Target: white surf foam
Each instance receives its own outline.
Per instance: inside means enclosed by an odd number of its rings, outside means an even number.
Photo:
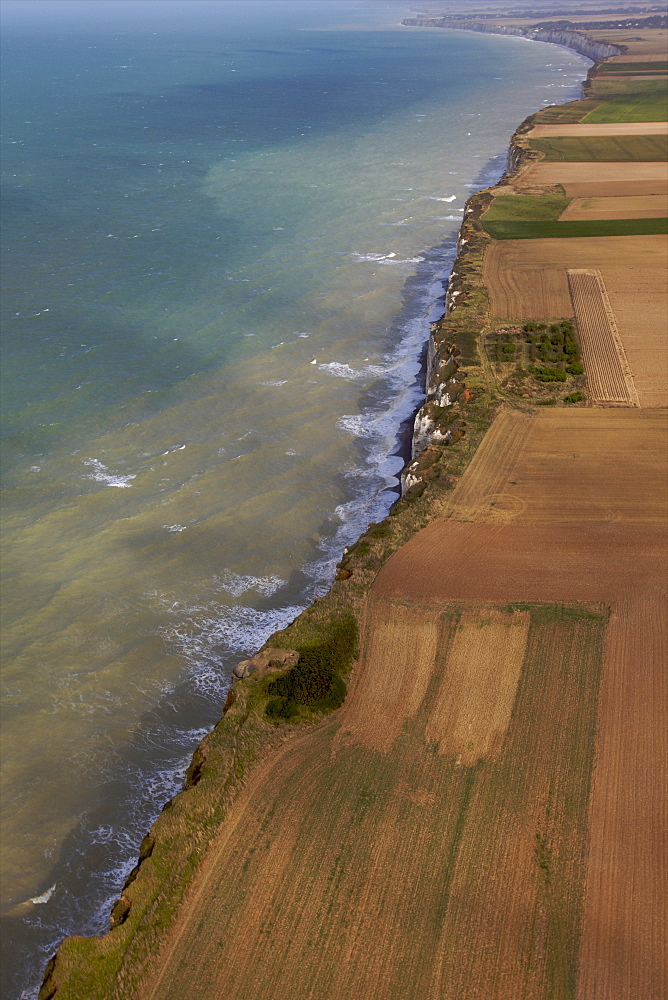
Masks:
[[[102,483],[105,485],[120,488],[130,488],[132,480],[136,478],[136,474],[129,474],[123,475],[110,473],[106,465],[99,460],[94,458],[83,460],[84,465],[93,469],[93,472],[86,474],[86,478]]]
[[[356,260],[362,262],[379,262],[397,257],[396,252],[391,252],[387,254],[377,253],[364,253],[354,252],[350,255]]]
[[[233,596],[238,597],[249,592],[253,591],[265,597],[271,596],[287,583],[278,576],[270,576],[258,577],[251,575],[241,575],[227,570],[217,581],[222,589]]]
[[[54,893],[58,883],[54,883],[50,888],[40,895],[31,898],[30,902],[37,905],[46,903],[50,900]]]

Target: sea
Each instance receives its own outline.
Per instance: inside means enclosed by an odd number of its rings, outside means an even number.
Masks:
[[[66,934],[101,934],[143,837],[165,801],[178,792],[195,745],[220,717],[233,666],[328,589],[343,549],[395,502],[413,416],[421,401],[429,322],[438,317],[467,196],[501,176],[510,134],[537,107],[576,98],[589,61],[565,48],[508,37],[400,26],[410,4],[361,0],[86,0],[7,0],[3,3],[2,274],[3,665],[2,682],[2,998],[35,998],[46,962]]]

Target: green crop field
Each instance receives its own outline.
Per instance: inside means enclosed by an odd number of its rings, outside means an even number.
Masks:
[[[668,156],[668,135],[640,135],[638,136],[602,136],[541,138],[532,140],[531,147],[544,153],[547,160],[554,161],[664,161]]]
[[[489,223],[517,221],[542,222],[556,221],[560,214],[565,210],[571,199],[565,195],[545,195],[541,196],[527,195],[496,196],[482,219],[486,229]]]
[[[597,70],[597,74],[606,74],[617,73],[631,75],[640,74],[644,75],[649,74],[668,74],[668,61],[612,63],[602,63]]]
[[[668,233],[668,218],[583,220],[571,220],[557,221],[571,200],[566,195],[516,195],[496,197],[482,219],[484,230],[496,240],[633,235],[651,235]]]
[[[535,115],[533,120],[536,125],[543,124],[547,125],[556,124],[573,124],[581,122],[584,117],[600,107],[601,101],[587,99],[549,107],[545,108]]]
[[[645,219],[566,220],[562,221],[531,221],[513,220],[488,222],[483,220],[485,230],[496,240],[588,237],[646,235],[668,235],[668,218],[650,218]]]
[[[580,102],[593,105],[582,119],[583,123],[656,122],[668,120],[668,95],[664,93],[645,93],[624,97],[620,97],[604,102]]]
[[[647,94],[666,95],[667,91],[666,79],[660,77],[656,79],[616,79],[611,75],[604,77],[594,77],[590,79],[593,89],[593,96],[600,99],[613,98],[618,96]]]

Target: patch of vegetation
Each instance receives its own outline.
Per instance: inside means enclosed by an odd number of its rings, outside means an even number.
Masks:
[[[573,324],[570,319],[562,319],[549,323],[528,320],[523,326],[502,327],[487,337],[485,345],[486,352],[500,379],[501,386],[505,391],[519,396],[532,398],[538,405],[555,405],[559,400],[552,395],[541,398],[537,393],[542,385],[547,390],[557,383],[570,383],[579,402],[585,397],[578,387],[584,386],[584,370]],[[513,373],[507,374],[506,364],[515,362]]]
[[[551,221],[505,221],[485,222],[485,229],[496,240],[518,239],[571,238],[602,236],[653,235],[668,235],[668,218],[650,218],[645,219],[577,220]]]
[[[578,391],[567,395],[564,398],[564,402],[568,404],[572,404],[584,401],[584,395]]]
[[[358,640],[357,622],[351,613],[331,621],[325,634],[298,649],[300,656],[299,663],[284,674],[270,681],[265,689],[271,697],[265,709],[267,716],[276,719],[290,719],[297,715],[301,706],[317,712],[334,710],[342,704],[346,694],[346,685],[343,678],[348,675],[353,660],[357,654]]]
[[[589,161],[614,162],[633,161],[664,161],[668,155],[668,135],[638,135],[636,136],[600,136],[540,138],[531,140],[530,147],[544,154],[545,159],[549,161],[584,162]]]
[[[511,606],[518,610],[528,610],[531,614],[532,624],[541,625],[558,623],[575,624],[594,624],[598,627],[606,623],[608,615],[608,610],[599,606],[584,603],[572,605],[562,604],[544,604],[524,602],[517,602]]]
[[[565,382],[567,377],[566,373],[563,369],[546,366],[535,366],[529,369],[537,380],[543,382]]]
[[[277,697],[269,700],[265,708],[265,713],[270,719],[287,720],[294,718],[298,713],[299,709],[296,701],[291,698]]]
[[[648,122],[668,121],[668,100],[665,94],[657,93],[644,93],[630,96],[620,97],[604,102],[581,102],[585,104],[596,104],[581,121],[589,123]]]

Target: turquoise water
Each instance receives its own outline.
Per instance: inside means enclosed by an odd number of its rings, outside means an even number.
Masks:
[[[178,786],[194,746],[219,716],[233,665],[326,588],[343,547],[396,498],[402,427],[420,403],[420,357],[442,293],[466,196],[500,175],[509,135],[534,108],[574,97],[588,61],[564,49],[510,38],[401,28],[402,5],[233,0],[215,3],[47,4],[29,23],[21,5],[6,4],[3,34],[3,637],[3,997],[31,997],[45,961],[64,933],[101,932],[146,828]]]

